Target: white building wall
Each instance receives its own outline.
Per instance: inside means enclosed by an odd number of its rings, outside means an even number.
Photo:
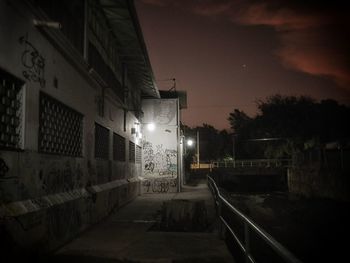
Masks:
[[[124,124],[124,109],[110,89],[106,89],[105,102],[105,113],[102,118],[98,112],[98,102],[102,93],[102,87],[86,74],[82,74],[80,69],[65,56],[40,30],[33,25],[33,16],[23,1],[10,1],[0,0],[0,70],[5,71],[23,81],[25,93],[23,104],[25,108],[24,125],[24,142],[23,149],[17,150],[0,149],[0,162],[7,168],[0,175],[0,215],[9,219],[0,222],[6,225],[14,242],[23,247],[32,247],[39,246],[42,251],[51,250],[68,240],[91,224],[101,219],[115,208],[134,198],[139,192],[138,178],[141,174],[141,164],[129,160],[129,140],[139,145],[131,131],[138,121],[133,112],[127,111],[125,128]],[[72,157],[38,152],[39,118],[39,95],[41,91],[83,115],[83,147],[82,156]],[[109,159],[105,160],[95,158],[95,122],[109,129]],[[126,162],[114,161],[112,153],[113,131],[126,139]],[[82,58],[81,68],[87,69],[87,65]],[[39,58],[41,63],[37,64]]]
[[[142,176],[142,193],[159,193],[176,192],[178,191],[180,170],[178,158],[179,158],[179,110],[178,99],[149,99],[143,100],[142,107],[144,112],[144,116],[142,120],[143,133]],[[148,124],[154,124],[155,128],[152,132],[148,128]]]

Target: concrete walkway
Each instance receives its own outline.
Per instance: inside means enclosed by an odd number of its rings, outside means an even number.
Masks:
[[[101,263],[122,262],[208,262],[234,262],[223,240],[220,240],[216,232],[215,221],[216,220],[214,203],[211,194],[206,185],[202,183],[195,186],[186,186],[181,193],[165,194],[145,194],[139,197],[129,204],[121,208],[104,221],[83,234],[56,252],[54,257],[50,262],[81,262],[88,263],[97,262]],[[204,200],[207,214],[208,227],[200,232],[176,232],[164,231],[156,228],[162,218],[161,211],[163,203],[171,200],[182,200],[188,202],[194,202]]]

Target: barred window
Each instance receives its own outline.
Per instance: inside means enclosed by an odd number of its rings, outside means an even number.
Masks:
[[[17,78],[10,74],[0,69],[0,136],[0,147],[3,148],[15,149],[19,149],[23,148],[23,128],[24,106],[23,108],[24,95],[23,82]]]
[[[48,95],[40,91],[39,122],[39,152],[70,156],[82,156],[83,121],[83,115],[75,110]]]
[[[134,143],[130,141],[129,142],[129,161],[131,162],[135,162],[135,143]]]
[[[125,149],[126,147],[125,138],[115,133],[113,133],[113,159],[119,161],[125,161],[126,158],[125,157],[126,154]]]
[[[142,147],[141,147],[137,145],[136,148],[136,157],[135,159],[136,163],[141,163],[141,157],[142,151]]]
[[[108,129],[105,127],[96,123],[95,124],[95,158],[108,159],[109,159],[109,129]]]

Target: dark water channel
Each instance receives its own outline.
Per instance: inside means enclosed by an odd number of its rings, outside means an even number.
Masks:
[[[350,236],[350,203],[342,202],[326,199],[308,199],[285,192],[253,193],[239,193],[221,189],[225,197],[237,208],[244,214],[250,218],[290,251],[303,262],[347,262]]]

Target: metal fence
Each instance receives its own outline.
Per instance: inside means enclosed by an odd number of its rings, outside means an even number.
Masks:
[[[288,159],[249,159],[245,160],[228,160],[211,162],[210,167],[211,168],[216,168],[231,167],[236,168],[243,167],[241,168],[252,167],[287,167],[291,166],[292,162],[292,160]]]
[[[233,239],[234,243],[238,246],[238,250],[241,252],[241,256],[235,255],[240,260],[246,262],[277,262],[302,263],[295,256],[261,228],[232,205],[222,196],[214,180],[208,175],[208,185],[213,195],[221,225],[225,229],[227,229]]]

